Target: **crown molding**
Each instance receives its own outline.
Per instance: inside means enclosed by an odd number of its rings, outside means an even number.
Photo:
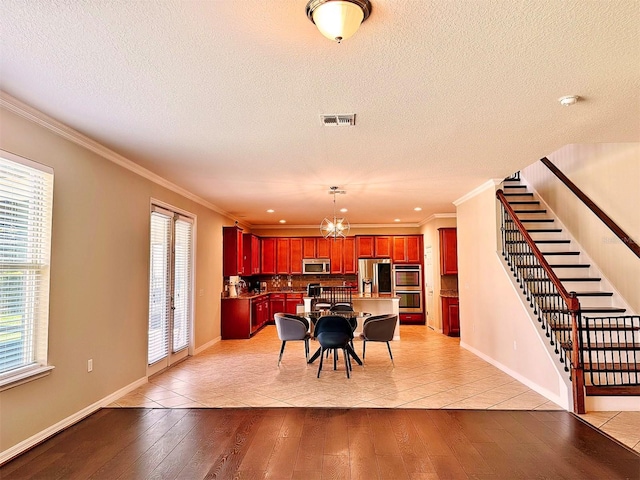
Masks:
[[[98,155],[134,173],[187,198],[209,209],[226,217],[233,218],[231,214],[204,199],[139,165],[68,126],[24,103],[0,89],[0,106],[50,131],[59,136],[93,152]]]
[[[485,182],[478,187],[456,200],[452,202],[456,207],[465,202],[478,195],[488,189],[491,188],[495,189],[496,186],[501,184],[503,180],[501,179],[492,179]]]
[[[433,214],[424,220],[419,223],[420,226],[423,226],[432,221],[438,219],[442,219],[457,218],[457,214],[455,213],[435,213],[437,214]]]
[[[303,229],[310,229],[319,230],[321,225],[301,225],[285,224],[269,225],[261,224],[259,225],[251,225],[251,230],[264,230],[268,229],[270,230]],[[418,223],[395,223],[391,224],[350,224],[350,230],[356,229],[375,228],[375,229],[382,228],[396,228],[400,227],[407,228],[417,228],[421,225]]]

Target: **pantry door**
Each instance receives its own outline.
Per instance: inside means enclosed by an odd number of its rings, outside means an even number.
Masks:
[[[187,357],[190,353],[192,324],[193,286],[193,219],[168,209],[153,205],[151,215],[150,244],[150,272],[147,376],[152,375]]]

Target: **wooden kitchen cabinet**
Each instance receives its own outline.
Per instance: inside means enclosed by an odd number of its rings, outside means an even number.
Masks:
[[[260,251],[260,239],[256,235],[250,234],[243,234],[243,275],[247,276],[260,274],[260,262],[261,258]]]
[[[269,318],[269,296],[265,294],[252,298],[223,298],[221,304],[221,335],[222,339],[248,339],[263,326],[266,324]]]
[[[374,236],[356,236],[356,250],[358,258],[375,258],[374,243]]]
[[[441,297],[442,312],[443,334],[450,336],[460,336],[459,306],[459,302],[458,298],[448,297]]]
[[[297,314],[297,309],[298,305],[303,305],[303,294],[286,293],[286,299],[285,312],[292,314]]]
[[[283,237],[277,237],[276,240],[276,274],[290,274],[290,239]]]
[[[357,274],[356,241],[354,237],[348,237],[344,239],[343,252],[343,274]]]
[[[400,324],[425,324],[425,316],[421,313],[404,313],[400,315]]]
[[[458,273],[457,264],[457,228],[439,228],[440,248],[440,275],[456,274]]]
[[[375,258],[391,258],[391,236],[374,236],[374,254]]]
[[[276,275],[276,238],[270,237],[266,237],[261,239],[261,257],[260,268],[261,274],[266,275]]]
[[[344,239],[331,239],[330,242],[331,247],[330,254],[330,270],[332,274],[343,274],[343,261]]]
[[[317,258],[316,248],[317,244],[317,237],[303,237],[302,241],[303,245],[303,252],[302,254],[304,259],[313,259]]]
[[[423,253],[422,242],[422,236],[418,235],[409,235],[407,236],[394,236],[392,244],[392,260],[394,263],[417,264],[421,263]]]
[[[231,227],[223,227],[223,276],[236,276],[243,275],[243,238],[242,229],[236,226]]]
[[[286,303],[287,293],[270,293],[269,296],[269,322],[274,322],[274,317],[275,313],[286,313]]]
[[[303,238],[290,238],[290,266],[289,273],[294,274],[302,274],[303,243]]]
[[[316,246],[316,250],[317,258],[331,258],[331,245],[332,239],[326,239],[322,237],[316,237],[317,241]]]

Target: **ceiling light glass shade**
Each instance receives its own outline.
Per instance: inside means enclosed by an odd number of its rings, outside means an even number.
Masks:
[[[371,6],[368,0],[311,0],[307,5],[307,16],[317,27],[324,36],[339,43],[343,40],[351,37],[358,29],[361,23],[368,18],[371,10]]]

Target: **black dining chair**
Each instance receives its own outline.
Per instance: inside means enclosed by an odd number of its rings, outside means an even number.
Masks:
[[[319,379],[323,364],[324,353],[330,351],[334,351],[334,370],[337,369],[337,353],[338,349],[342,350],[344,357],[347,378],[350,378],[350,351],[352,351],[350,343],[353,338],[353,332],[349,323],[346,318],[338,315],[327,315],[319,318],[315,326],[314,334],[321,347],[320,360],[317,376]]]
[[[374,342],[385,342],[387,345],[392,364],[395,365],[391,350],[390,343],[389,343],[393,338],[394,333],[397,322],[397,316],[393,314],[387,314],[383,315],[371,316],[364,321],[363,330],[359,337],[363,340],[363,352],[362,359],[364,362],[366,345],[367,341]]]
[[[332,312],[352,312],[354,311],[352,305],[347,303],[337,303],[333,305],[328,309]]]
[[[279,366],[284,352],[285,346],[287,341],[303,341],[305,349],[305,358],[309,360],[309,343],[310,337],[308,319],[287,313],[274,313],[274,318],[279,339],[282,341],[278,362]]]

